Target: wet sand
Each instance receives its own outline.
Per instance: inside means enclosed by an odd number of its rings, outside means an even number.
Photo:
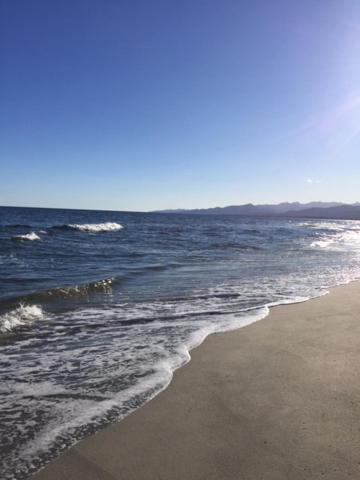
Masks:
[[[360,282],[333,289],[329,295],[300,304],[272,308],[268,318],[236,331],[212,335],[199,347],[191,352],[192,361],[176,372],[171,385],[154,399],[124,420],[79,443],[33,477],[38,480],[231,480],[295,480],[360,478]]]

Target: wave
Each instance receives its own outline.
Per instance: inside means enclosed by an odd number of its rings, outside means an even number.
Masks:
[[[116,283],[118,279],[114,277],[115,278],[109,278],[87,283],[86,284],[55,288],[55,289],[45,291],[37,294],[39,296],[47,298],[52,297],[62,298],[67,297],[87,295],[93,291],[101,291],[105,292],[110,293],[112,286]]]
[[[89,296],[98,293],[108,294],[112,293],[114,286],[130,279],[136,276],[144,275],[153,272],[160,272],[177,268],[183,264],[172,263],[167,264],[153,264],[147,265],[137,268],[130,269],[116,276],[95,280],[79,284],[56,286],[53,288],[41,290],[33,291],[27,294],[6,297],[1,299],[0,306],[10,308],[19,303],[27,303],[46,302],[54,300],[68,299]],[[8,261],[16,262],[19,260],[10,257]],[[7,260],[7,257],[0,257],[0,264],[3,263],[3,259]]]
[[[76,230],[86,232],[94,232],[92,233],[111,231],[117,231],[123,228],[124,227],[120,224],[115,222],[104,222],[106,223],[92,224],[71,224],[63,225],[59,227],[53,227],[56,228],[60,228],[65,229]]]
[[[338,228],[334,233],[322,234],[317,237],[310,245],[313,248],[318,248],[327,250],[338,251],[358,251],[360,248],[360,229],[357,225],[352,228]]]
[[[3,306],[7,305],[8,308],[17,304],[18,303],[26,303],[45,302],[55,300],[85,296],[98,292],[107,293],[111,293],[113,285],[120,281],[121,277],[113,277],[90,282],[84,284],[64,286],[46,290],[42,290],[25,295],[10,298],[1,302]]]
[[[28,324],[41,319],[45,317],[42,310],[40,306],[34,305],[28,305],[20,304],[20,306],[15,309],[0,316],[0,332],[5,333],[10,332],[20,326]]]
[[[30,232],[30,233],[19,235],[12,237],[13,240],[20,240],[29,241],[40,240],[40,237],[34,232]]]
[[[34,226],[27,224],[23,224],[20,223],[16,224],[3,224],[2,223],[1,228],[7,229],[8,228],[34,228]]]
[[[104,222],[106,223],[90,224],[71,224],[55,225],[46,229],[40,230],[40,233],[45,234],[55,230],[66,230],[96,233],[100,232],[117,231],[123,228],[121,224],[114,222]],[[39,235],[36,232],[32,231],[25,234],[21,234],[11,237],[12,240],[26,240],[31,241],[40,239]],[[14,224],[10,225],[3,226],[3,228],[31,228],[31,226],[23,224]]]

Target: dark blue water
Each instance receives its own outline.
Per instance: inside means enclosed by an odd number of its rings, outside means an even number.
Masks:
[[[0,423],[1,479],[26,478],[52,458],[79,439],[133,411],[165,387],[171,379],[173,370],[189,360],[188,351],[210,333],[240,327],[266,316],[269,305],[303,300],[324,293],[327,287],[358,278],[360,273],[360,223],[349,221],[318,221],[244,218],[229,216],[204,216],[10,208],[0,208]]]

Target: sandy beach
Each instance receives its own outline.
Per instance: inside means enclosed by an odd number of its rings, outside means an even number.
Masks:
[[[176,372],[171,385],[154,399],[124,420],[79,443],[33,477],[38,480],[121,480],[279,480],[360,478],[360,284],[356,282],[349,285],[333,288],[330,294],[304,303],[272,308],[268,318],[236,331],[212,335],[199,347],[191,352],[192,361]]]

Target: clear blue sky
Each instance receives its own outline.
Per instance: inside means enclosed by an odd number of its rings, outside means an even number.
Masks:
[[[133,210],[289,201],[332,200],[352,202],[360,199],[360,2],[356,0],[211,0],[142,0],[0,0],[0,205],[17,205]]]

